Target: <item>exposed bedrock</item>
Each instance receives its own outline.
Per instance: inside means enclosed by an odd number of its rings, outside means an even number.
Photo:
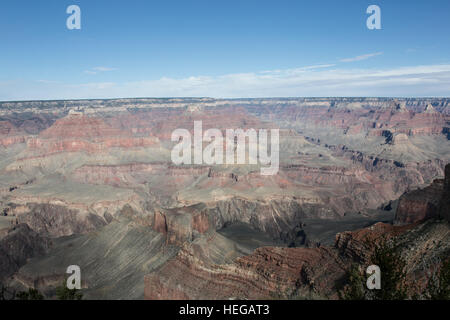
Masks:
[[[250,201],[243,199],[235,198],[230,200],[216,202],[210,212],[215,222],[216,229],[220,229],[229,224],[237,222],[243,222],[248,224],[257,230],[266,233],[274,239],[281,240],[287,244],[290,245],[300,240],[301,244],[305,244],[305,236],[301,229],[302,219],[313,217],[328,218],[332,218],[338,215],[325,207],[313,204],[305,204],[292,199],[263,201]]]
[[[46,255],[34,257],[13,276],[9,283],[10,287],[35,287],[49,298],[55,298],[55,289],[63,283],[67,267],[71,265],[78,265],[81,269],[81,282],[84,299],[142,299],[144,294],[144,276],[158,268],[175,255],[178,250],[175,246],[166,246],[164,237],[154,231],[146,225],[127,217],[127,213],[123,211],[123,216],[94,232],[86,234],[53,239],[53,244]]]
[[[250,201],[237,198],[211,203],[195,205],[177,208],[155,210],[153,214],[152,228],[156,231],[165,235],[168,243],[180,245],[186,242],[190,242],[203,234],[210,234],[227,226],[237,223],[245,223],[255,230],[267,235],[275,240],[280,240],[287,245],[296,246],[307,244],[306,236],[302,228],[302,219],[322,217],[331,218],[337,216],[328,209],[315,205],[303,204],[293,200]]]
[[[93,203],[76,203],[61,201],[63,200],[49,199],[23,198],[18,197],[7,203],[5,209],[9,217],[13,223],[22,223],[26,224],[33,230],[41,235],[54,238],[79,234],[85,234],[96,230],[112,222],[117,217],[122,215],[135,216],[141,216],[145,218],[145,203],[139,201],[127,200],[101,201]]]
[[[215,231],[213,222],[205,206],[201,205],[193,206],[174,209],[160,210],[154,212],[152,227],[156,231],[163,234],[166,238],[166,244],[181,245],[186,242],[190,242],[195,238],[202,234],[206,233],[208,231],[212,232]]]
[[[40,234],[52,237],[58,237],[76,234],[86,233],[95,230],[101,226],[106,225],[107,221],[96,214],[88,213],[81,213],[76,210],[70,209],[64,206],[49,204],[27,204],[25,211],[17,216],[17,220],[21,223],[25,223],[32,229]]]
[[[395,224],[408,224],[434,217],[438,215],[439,209],[439,202],[443,193],[443,180],[435,180],[431,185],[423,189],[420,189],[405,193],[400,198],[395,218]]]
[[[202,248],[196,244],[190,244],[182,248],[175,259],[171,260],[156,272],[145,277],[145,299],[253,299],[286,298],[285,294],[294,295],[300,292],[307,293],[316,289],[324,295],[331,292],[329,284],[338,279],[345,273],[339,262],[338,256],[334,250],[323,248],[310,249],[300,248],[259,248],[251,255],[238,258],[231,264],[216,264],[203,253],[208,248]]]
[[[448,221],[450,221],[450,164],[448,164],[445,169],[445,177],[444,182],[443,191],[440,203],[439,204],[439,214],[440,216]]]
[[[50,243],[49,239],[40,235],[31,229],[25,224],[19,224],[10,228],[5,236],[0,239],[0,282],[13,274],[21,267],[27,263],[28,259],[33,257],[33,256],[45,254],[48,248]]]
[[[449,185],[450,173],[450,163],[445,168],[445,179],[437,179],[429,186],[425,188],[407,192],[400,197],[396,213],[395,220],[395,224],[405,224],[418,222],[427,219],[435,217],[440,217],[449,220],[449,207],[450,189]]]
[[[375,244],[381,239],[389,239],[398,236],[414,227],[414,225],[400,226],[395,226],[383,223],[378,223],[366,228],[354,231],[348,231],[339,233],[336,235],[335,246],[338,250],[341,256],[344,256],[360,263],[367,263]]]
[[[407,184],[417,185],[429,182],[435,177],[442,176],[444,175],[445,160],[435,159],[426,161],[402,163],[403,162],[383,158],[365,154],[363,152],[352,150],[342,144],[338,146],[328,146],[334,151],[335,155],[342,156],[353,161],[353,163],[361,165],[366,171],[380,174],[389,180],[394,177],[402,179],[401,182]]]
[[[417,108],[411,102],[394,100],[388,101],[335,101],[299,102],[295,104],[280,104],[268,106],[251,106],[247,107],[250,113],[255,114],[265,119],[270,120],[278,119],[298,124],[301,128],[317,128],[324,127],[341,129],[343,133],[357,134],[362,133],[380,137],[387,130],[393,133],[404,133],[410,136],[421,135],[439,135],[446,126],[447,115],[438,111],[430,104]]]
[[[164,214],[160,212],[155,215],[155,225],[158,220],[157,231],[169,234],[168,240],[178,244],[183,239],[189,239],[193,237],[192,224],[193,216],[201,212],[204,217],[203,221],[208,221],[206,230],[214,231],[237,222],[245,223],[277,240],[282,240],[285,244],[295,246],[308,244],[306,237],[302,229],[303,220],[309,218],[332,219],[338,218],[347,212],[357,212],[365,208],[375,208],[401,194],[412,185],[420,185],[425,182],[424,174],[427,178],[441,173],[440,162],[435,163],[431,161],[410,169],[400,168],[391,161],[380,162],[374,173],[370,174],[364,170],[347,170],[339,168],[332,169],[295,167],[286,168],[288,174],[298,176],[304,184],[310,183],[316,185],[326,185],[330,183],[340,184],[342,189],[346,191],[346,195],[331,195],[323,194],[323,199],[319,201],[312,199],[300,199],[294,196],[276,199],[258,200],[253,200],[237,197],[206,203],[207,211],[202,204],[167,210]],[[432,195],[427,197],[427,192],[421,194],[421,198],[431,198],[427,201],[410,205],[401,200],[397,215],[397,222],[410,223],[419,221],[413,217],[421,214],[413,212],[431,211],[424,214],[421,219],[435,216],[440,196],[433,198],[434,194],[443,185],[436,179],[437,187],[428,187]],[[247,178],[240,177],[234,184],[243,183]],[[402,210],[407,213],[405,218],[401,218]],[[383,176],[388,180],[383,182]],[[187,213],[191,217],[184,217]]]
[[[335,245],[331,247],[305,248],[281,248],[265,247],[255,250],[252,254],[236,258],[232,262],[220,263],[211,260],[208,253],[209,247],[198,239],[191,242],[185,242],[177,256],[159,269],[145,276],[145,298],[150,299],[228,299],[232,298],[249,299],[285,298],[337,298],[337,290],[343,283],[346,270],[354,263],[358,263],[364,268],[370,264],[370,258],[376,243],[382,239],[396,239],[401,254],[406,261],[407,277],[416,284],[418,290],[423,290],[429,276],[429,271],[436,267],[436,263],[450,254],[450,227],[448,221],[428,219],[434,216],[425,216],[426,221],[412,223],[402,226],[396,226],[380,223],[355,231],[342,232],[336,235]],[[215,210],[217,226],[246,215],[245,205],[241,201],[219,204]],[[438,208],[443,191],[436,197],[435,184],[424,190],[417,190],[416,198],[437,200]],[[246,221],[257,228],[264,228],[264,219],[249,216]],[[255,208],[254,204],[247,204],[254,211],[264,212],[261,207]],[[416,214],[408,207],[403,207],[411,216]],[[444,181],[448,192],[448,174]],[[221,215],[221,206],[223,211],[229,213]],[[443,181],[438,181],[443,190]],[[264,229],[267,233],[274,229]],[[285,220],[279,219],[278,225]],[[233,212],[239,212],[234,217]],[[210,237],[215,237],[213,232]]]
[[[62,281],[67,265],[77,264],[82,268],[84,293],[86,298],[142,298],[144,290],[144,275],[148,274],[145,293],[151,298],[212,298],[335,297],[335,289],[350,261],[364,263],[370,250],[363,241],[366,234],[394,234],[416,228],[416,224],[405,226],[377,225],[367,231],[339,234],[335,247],[331,245],[336,232],[361,228],[378,221],[391,221],[393,212],[381,211],[403,195],[397,215],[398,224],[405,224],[437,216],[449,217],[449,180],[431,182],[444,176],[444,164],[449,162],[449,99],[325,98],[216,100],[207,98],[181,99],[139,99],[27,102],[0,103],[0,205],[2,238],[9,223],[25,223],[30,231],[52,239],[51,253],[41,257],[36,256],[15,273],[17,282],[38,288],[52,296],[52,289]],[[171,136],[174,129],[185,128],[192,133],[194,121],[202,121],[203,129],[280,129],[279,172],[273,176],[261,176],[259,165],[175,165],[170,161],[173,144]],[[426,252],[419,239],[433,250],[440,244],[443,249],[449,243],[444,223],[429,223],[405,241],[421,248],[411,252],[416,262]],[[420,188],[417,195],[408,191]]]
[[[343,284],[346,271],[354,262],[365,268],[369,265],[369,258],[376,243],[382,239],[396,238],[402,255],[406,259],[408,277],[423,287],[427,278],[427,272],[432,264],[450,254],[450,227],[448,222],[430,220],[421,225],[396,226],[380,223],[352,232],[345,232],[337,235],[335,247],[303,248],[291,248],[265,247],[259,248],[249,255],[238,257],[231,262],[219,263],[211,258],[209,253],[210,247],[199,241],[185,244],[174,258],[160,268],[145,276],[145,299],[264,299],[277,298],[281,299],[302,298],[337,298],[337,291]]]

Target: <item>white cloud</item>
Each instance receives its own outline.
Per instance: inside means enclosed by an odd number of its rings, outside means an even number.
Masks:
[[[95,67],[91,69],[87,70],[84,71],[84,73],[92,75],[94,75],[101,72],[106,72],[118,70],[115,68],[106,67],[98,66],[100,67]]]
[[[117,69],[115,68],[105,67],[101,67],[101,66],[99,67],[94,67],[93,70],[101,72],[113,71]]]
[[[376,69],[341,68],[334,65],[322,65],[322,67],[306,67],[249,73],[226,74],[218,76],[192,76],[184,78],[174,78],[164,77],[153,80],[120,83],[116,82],[97,82],[77,84],[49,83],[12,83],[0,84],[0,100],[62,99],[89,98],[142,97],[172,97],[205,96],[223,98],[253,97],[336,96],[450,96],[450,64],[424,65],[392,68]]]
[[[376,52],[378,53],[374,53],[366,54],[350,58],[341,59],[340,62],[352,62],[364,60],[377,56],[381,55],[384,53],[382,52]]]
[[[55,81],[42,79],[41,80],[37,80],[37,82],[41,83],[50,84],[55,84],[60,83],[59,81]]]

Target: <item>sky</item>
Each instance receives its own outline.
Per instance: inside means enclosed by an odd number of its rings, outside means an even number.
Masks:
[[[331,96],[450,97],[450,0],[411,1],[401,0],[309,0],[301,1],[229,0],[225,1],[167,0],[162,1],[142,0],[1,0],[0,5],[0,101],[136,97],[208,97],[221,98]],[[381,30],[369,30],[365,24],[369,16],[366,12],[369,5],[379,5],[381,12]],[[78,5],[81,11],[81,30],[68,30],[66,22],[70,15],[65,12],[70,5]]]

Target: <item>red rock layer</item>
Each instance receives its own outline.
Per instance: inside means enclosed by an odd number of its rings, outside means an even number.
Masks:
[[[443,180],[436,180],[429,187],[412,191],[405,194],[400,198],[396,213],[395,222],[398,224],[407,224],[421,221],[438,215],[438,205],[442,195],[443,189]]]
[[[127,149],[138,147],[150,147],[158,144],[159,140],[154,137],[134,137],[131,132],[112,127],[103,120],[98,118],[90,117],[79,115],[70,115],[65,118],[57,120],[51,127],[45,130],[37,137],[28,139],[27,144],[29,149],[42,153],[49,154],[65,152],[78,152],[83,151],[91,153],[102,152],[114,147]]]
[[[344,273],[343,264],[334,250],[326,248],[307,249],[303,248],[259,248],[252,255],[239,258],[232,264],[220,265],[214,264],[208,257],[203,248],[195,243],[182,248],[175,259],[171,260],[158,271],[145,277],[145,299],[225,299],[229,298],[250,299],[287,298],[283,295],[287,292],[292,295],[303,293],[315,293],[323,295],[332,294],[330,289],[333,285]]]
[[[381,107],[376,107],[362,104],[359,108],[353,108],[350,106],[326,106],[322,105],[310,106],[301,106],[291,105],[282,107],[278,106],[265,107],[259,106],[254,108],[250,108],[251,111],[264,117],[270,120],[280,119],[298,123],[302,126],[309,127],[332,127],[342,129],[344,133],[351,134],[366,133],[373,136],[381,136],[384,131],[388,130],[393,133],[404,133],[408,135],[427,135],[442,134],[445,127],[447,127],[448,115],[442,113],[435,110],[429,105],[425,111],[419,112],[409,111],[405,106],[395,101],[385,102]]]
[[[447,164],[445,168],[445,178],[436,180],[429,186],[423,189],[420,189],[405,193],[400,198],[395,218],[395,224],[405,224],[418,222],[430,218],[440,216],[449,220],[450,214],[450,208],[448,204],[450,197],[450,164]]]
[[[8,121],[0,121],[0,146],[7,147],[14,144],[20,143],[24,143],[25,141],[25,133],[20,130],[19,130],[12,124]]]
[[[366,266],[376,244],[382,239],[388,239],[411,234],[405,244],[418,241],[414,230],[422,225],[394,226],[382,223],[378,223],[370,227],[351,232],[344,232],[336,235],[335,247],[297,248],[263,247],[257,249],[250,255],[237,258],[232,263],[218,264],[212,261],[210,251],[212,247],[202,242],[185,243],[175,258],[156,271],[145,277],[145,299],[290,299],[300,297],[337,299],[337,290],[341,288],[344,275],[354,262]],[[417,263],[414,259],[425,249],[419,245],[416,252],[409,256],[408,245],[405,252],[410,278],[415,272],[415,281],[426,282],[426,274],[422,272],[417,279]],[[426,246],[427,251],[440,249],[438,243],[430,242],[432,247]],[[448,232],[448,225],[446,231],[437,236],[445,236]],[[446,228],[441,224],[437,229]],[[213,241],[214,236],[210,236],[209,241]]]
[[[356,261],[361,262],[367,262],[371,252],[380,239],[385,239],[387,240],[393,237],[400,235],[413,228],[416,225],[398,226],[393,226],[389,224],[381,223],[377,223],[369,227],[355,231],[348,231],[336,234],[335,248],[337,248],[341,255],[351,258]]]

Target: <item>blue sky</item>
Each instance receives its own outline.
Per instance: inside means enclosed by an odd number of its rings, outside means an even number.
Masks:
[[[2,0],[0,4],[0,100],[99,98],[155,96],[263,97],[268,96],[450,96],[450,0],[413,1],[348,0],[282,1],[245,0],[235,1],[219,1],[83,0],[27,0]],[[381,9],[382,30],[369,30],[366,26],[366,7],[376,3]],[[81,7],[81,30],[67,30],[66,25],[66,8],[73,3]]]

